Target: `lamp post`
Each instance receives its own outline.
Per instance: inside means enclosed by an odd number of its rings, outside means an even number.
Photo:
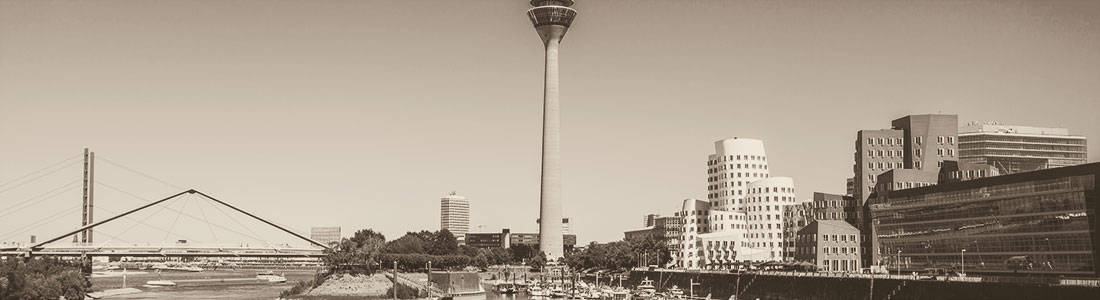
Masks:
[[[962,249],[960,253],[961,265],[961,271],[962,275],[965,275],[965,252],[967,251],[966,249]]]
[[[694,286],[701,285],[700,283],[696,282],[695,283],[693,279],[689,279],[689,294],[688,298],[691,299],[695,298],[694,297]]]
[[[432,294],[431,288],[431,284],[432,284],[430,276],[431,270],[431,263],[430,259],[427,263],[427,296],[430,300],[431,298]]]
[[[900,272],[901,264],[900,259],[900,255],[902,251],[900,249],[898,250],[897,251],[896,259],[897,265],[897,269],[898,273],[897,275],[901,276]]]

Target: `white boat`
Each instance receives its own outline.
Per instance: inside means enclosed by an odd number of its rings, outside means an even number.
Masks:
[[[268,271],[269,272],[261,272],[257,274],[256,278],[261,280],[265,280],[271,283],[283,283],[287,281],[287,280],[284,276],[278,275],[272,272]]]
[[[684,293],[682,289],[675,285],[674,285],[666,291],[668,295],[671,299],[683,299],[684,297]]]
[[[537,296],[544,297],[549,296],[551,295],[550,291],[544,289],[536,285],[532,285],[531,287],[527,289],[527,292],[529,296]]]
[[[160,287],[169,287],[176,286],[176,283],[171,281],[165,280],[154,280],[150,281],[147,281],[146,284],[147,286]]]
[[[635,289],[635,295],[643,297],[653,297],[656,293],[656,288],[653,284],[653,281],[645,277],[641,282]]]

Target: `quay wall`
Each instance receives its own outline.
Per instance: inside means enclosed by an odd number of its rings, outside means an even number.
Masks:
[[[859,299],[882,300],[930,300],[969,299],[1007,300],[1018,299],[1048,299],[1069,300],[1084,299],[1095,300],[1100,291],[1098,287],[1068,286],[1010,283],[913,280],[875,278],[871,289],[872,279],[853,277],[822,277],[769,275],[751,274],[638,271],[631,271],[628,279],[630,286],[635,286],[644,278],[649,278],[661,290],[676,285],[687,293],[690,281],[701,283],[694,288],[697,296],[711,295],[713,299],[728,299],[740,287],[739,299],[784,300],[804,299],[809,300],[852,300]]]

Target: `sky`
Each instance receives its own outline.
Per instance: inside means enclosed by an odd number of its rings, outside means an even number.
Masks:
[[[528,1],[0,1],[0,241],[26,241],[30,234],[49,238],[79,227],[81,151],[87,146],[97,153],[95,199],[97,220],[192,187],[301,233],[313,226],[341,226],[346,236],[363,227],[379,230],[392,239],[410,231],[439,229],[439,198],[453,191],[471,199],[472,232],[537,232],[543,62],[542,45],[525,14]],[[1100,1],[658,1],[580,0],[574,7],[580,12],[561,45],[562,161],[564,210],[581,242],[621,240],[623,231],[641,227],[644,213],[673,214],[684,198],[706,198],[706,159],[717,139],[740,137],[764,139],[773,176],[793,176],[801,198],[810,199],[813,192],[844,193],[845,178],[850,177],[856,130],[888,128],[891,120],[909,114],[958,113],[960,122],[983,121],[1070,128],[1071,133],[1100,140]],[[187,239],[213,243],[301,243],[287,235],[191,196],[166,202],[168,209],[142,211],[104,226],[96,241],[160,242]],[[1096,147],[1089,147],[1089,162],[1100,156]]]

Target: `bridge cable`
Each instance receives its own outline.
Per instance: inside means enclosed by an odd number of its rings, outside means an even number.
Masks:
[[[62,217],[68,217],[68,214],[79,211],[83,206],[79,204],[64,210],[57,212],[54,214],[38,220],[24,226],[0,235],[0,240],[7,239],[26,232],[26,230],[31,228],[50,223]]]
[[[101,181],[96,181],[96,184],[116,191],[135,199],[139,202],[147,203],[153,201],[129,192],[105,183]],[[205,221],[208,225],[212,225],[219,228],[236,234],[244,237],[263,242],[261,238],[241,232],[213,222]],[[203,221],[203,220],[185,212],[168,207],[167,209],[180,213],[189,218],[198,221]]]
[[[78,154],[53,164],[49,165],[48,166],[26,174],[11,180],[0,182],[0,188],[31,176],[44,171],[58,166],[64,164],[70,160],[78,158],[82,155]]]
[[[68,191],[77,187],[75,184],[80,182],[80,179],[50,190],[46,192],[27,199],[3,209],[4,210],[0,210],[0,218],[20,211],[26,208],[36,206],[27,204],[41,204],[43,201],[50,200]],[[31,202],[37,200],[37,202]]]
[[[245,229],[247,231],[254,235],[258,235],[248,227],[244,225],[233,217],[228,214],[219,207],[215,205],[214,206],[216,210],[217,210],[234,222]],[[266,244],[270,247],[272,248],[276,248],[266,240],[260,239],[260,241]]]
[[[208,228],[215,241],[216,242],[220,242],[213,228],[202,207],[204,202],[203,201],[199,201],[199,203],[195,206],[197,206],[204,220],[208,226]]]
[[[73,162],[66,166],[53,170],[48,173],[41,175],[39,175],[29,180],[26,180],[16,185],[0,190],[0,193],[8,192],[8,191],[16,189],[30,183],[47,176],[53,175],[67,168],[80,162]]]
[[[161,240],[167,240],[168,238],[171,234],[171,230],[173,230],[179,219],[182,215],[183,210],[184,211],[191,199],[191,197],[186,195],[184,196],[187,198],[184,198],[180,209],[180,212],[177,213],[176,217],[172,223],[169,228],[169,232],[166,233],[164,238]]]
[[[182,190],[186,190],[187,188],[182,187],[161,179],[140,171],[131,168],[121,164],[113,161],[102,156],[98,156],[97,159],[103,160],[103,161],[122,169],[133,173],[147,178],[165,185],[173,188]]]
[[[130,216],[126,216],[126,218],[134,219],[136,223],[127,228],[121,233],[118,235],[123,235],[128,232],[132,229],[137,227],[138,224],[144,225],[157,230],[168,233],[172,231],[144,222],[153,216],[158,214],[166,209],[171,209],[169,204],[164,204],[157,211],[153,213],[140,220],[137,219]],[[182,234],[176,234],[187,239],[190,241],[202,242],[200,240],[196,240]],[[104,209],[109,212],[117,214],[119,212],[108,209]],[[109,243],[114,240],[113,238],[104,243],[105,244]]]

